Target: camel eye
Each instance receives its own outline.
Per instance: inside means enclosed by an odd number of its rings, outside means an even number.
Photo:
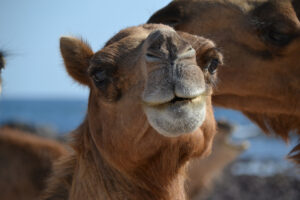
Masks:
[[[206,67],[210,74],[215,74],[216,71],[220,63],[220,61],[219,60],[215,58],[216,59],[212,59],[208,65],[206,66],[208,67]]]
[[[92,78],[95,84],[98,88],[103,89],[109,84],[110,80],[108,76],[106,71],[104,70],[99,70],[97,71],[92,74]]]
[[[106,72],[104,71],[96,71],[98,72],[94,73],[93,78],[95,82],[101,82],[105,80],[106,78]]]
[[[268,41],[274,45],[279,46],[284,46],[288,44],[291,40],[291,39],[290,35],[284,33],[280,33],[279,31],[272,29],[271,29],[267,32],[266,37],[267,41]]]

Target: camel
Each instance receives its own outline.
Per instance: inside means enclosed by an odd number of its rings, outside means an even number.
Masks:
[[[48,140],[31,134],[27,132],[9,128],[2,127],[0,130],[0,180],[1,200],[30,200],[38,198],[41,192],[46,186],[46,177],[52,172],[53,161],[59,158],[59,157],[68,153],[67,148],[61,144],[53,140]],[[5,67],[4,53],[0,51],[0,76],[1,74],[1,70]],[[1,75],[0,77],[0,94],[1,92]]]
[[[4,53],[0,51],[0,69],[2,70],[4,67],[5,66]]]
[[[4,69],[5,64],[4,53],[0,51],[0,92],[1,94],[2,86],[1,73],[2,69]]]
[[[29,131],[19,130],[14,127],[6,126],[0,127],[0,158],[3,162],[0,166],[0,177],[1,198],[4,200],[19,200],[36,199],[45,187],[45,182],[52,170],[53,164],[57,159],[70,153],[63,144],[60,143],[48,138],[43,138],[32,134],[32,130],[28,129]],[[226,143],[220,138],[229,137],[228,133],[230,132],[227,127],[221,124],[218,128],[218,132],[220,132],[216,137],[216,145],[212,156],[211,156],[203,161],[209,164],[211,167],[207,168],[205,164],[198,160],[192,161],[192,166],[189,166],[188,177],[190,177],[187,185],[188,191],[188,197],[192,194],[198,194],[199,187],[196,183],[201,182],[201,187],[206,189],[211,187],[211,181],[215,178],[215,174],[220,172],[223,168],[226,165],[238,155],[242,152],[239,146]],[[203,169],[196,176],[193,171],[194,167]],[[224,153],[232,159],[225,160],[220,158],[220,154],[224,155]],[[4,68],[4,54],[1,52],[1,68]]]
[[[211,104],[211,93],[216,77],[216,70],[222,62],[222,56],[211,41],[204,38],[183,33],[176,33],[170,26],[150,24],[127,28],[121,31],[108,41],[103,49],[95,53],[91,49],[87,43],[82,40],[70,37],[61,37],[60,46],[66,69],[70,76],[78,82],[89,87],[90,91],[87,115],[84,121],[74,132],[74,141],[72,145],[75,152],[57,162],[42,199],[94,199],[166,199],[186,199],[184,188],[185,175],[184,170],[190,160],[194,157],[204,157],[209,155],[216,130],[216,125]]]
[[[300,0],[249,0],[245,1],[235,0],[175,0],[151,16],[148,23],[161,23],[169,25],[178,30],[206,37],[212,39],[224,54],[225,59],[224,66],[219,71],[218,79],[220,83],[214,91],[213,100],[214,105],[240,110],[244,114],[267,133],[276,133],[287,141],[291,131],[299,134],[300,126],[300,56],[300,24],[299,20],[300,12]],[[300,143],[288,156],[300,164]]]
[[[28,132],[1,126],[0,131],[0,180],[1,200],[30,200],[38,198],[46,185],[46,178],[50,175],[53,166],[53,162],[63,155],[69,154],[67,148],[60,143],[56,141],[39,137]],[[5,63],[4,57],[4,53],[0,52],[0,75],[1,75],[1,71],[4,67]],[[0,77],[0,94],[1,92],[1,76]]]
[[[67,149],[62,145],[56,141],[39,137],[26,132],[8,128],[0,128],[0,178],[1,200],[29,200],[36,199],[41,195],[41,191],[46,187],[46,179],[51,173],[53,165],[53,161],[68,153]]]

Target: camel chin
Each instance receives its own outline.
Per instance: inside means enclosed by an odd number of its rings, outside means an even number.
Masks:
[[[157,105],[153,105],[145,104],[144,109],[146,115],[151,126],[162,135],[168,137],[176,137],[196,131],[202,124],[204,122],[206,114],[206,98],[203,96],[199,96],[191,99],[180,99],[176,100],[176,98],[169,102],[162,104]]]

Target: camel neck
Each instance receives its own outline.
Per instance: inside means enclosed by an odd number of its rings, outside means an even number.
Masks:
[[[181,163],[173,161],[169,159],[164,160],[164,158],[170,157],[169,153],[178,153],[178,151],[172,152],[175,150],[167,147],[162,149],[140,165],[132,169],[124,171],[113,167],[101,154],[97,149],[91,137],[87,136],[86,135],[84,144],[89,148],[83,150],[77,157],[77,162],[74,173],[72,186],[69,197],[73,200],[81,199],[90,200],[104,200],[108,199],[113,200],[119,200],[123,199],[134,200],[151,200],[155,199],[160,200],[185,200],[184,181],[184,172],[186,161]]]

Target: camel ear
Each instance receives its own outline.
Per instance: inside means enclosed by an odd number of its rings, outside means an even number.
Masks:
[[[171,27],[175,27],[181,23],[184,18],[183,6],[179,4],[181,3],[180,2],[174,1],[170,3],[170,4],[163,8],[159,10],[151,16],[147,23],[159,23],[171,26]]]
[[[85,42],[79,39],[74,38],[70,37],[61,37],[60,40],[60,47],[61,53],[65,63],[66,69],[70,76],[80,83],[86,85],[90,85],[90,81],[88,75],[88,69],[90,60],[94,54],[90,46]]]

